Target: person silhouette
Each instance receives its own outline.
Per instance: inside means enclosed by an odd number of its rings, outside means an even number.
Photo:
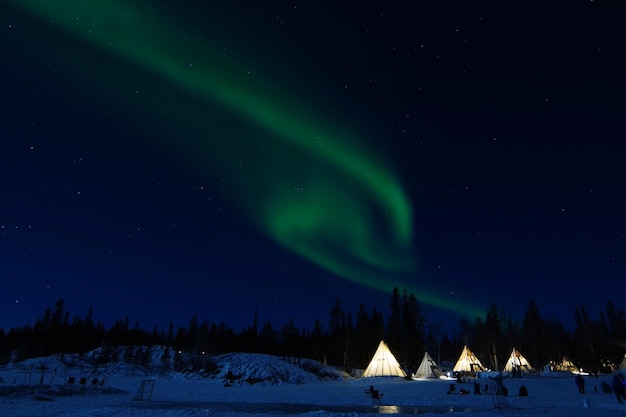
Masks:
[[[578,374],[575,378],[575,382],[578,388],[580,394],[585,394],[585,381],[582,375]]]
[[[509,376],[504,376],[500,370],[499,374],[494,377],[490,376],[488,378],[496,381],[496,391],[497,395],[506,395],[506,390],[503,383],[503,380],[507,378]]]

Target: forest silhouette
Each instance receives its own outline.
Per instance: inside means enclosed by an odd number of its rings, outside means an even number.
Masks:
[[[213,323],[194,315],[187,326],[145,329],[137,321],[131,325],[129,317],[118,319],[108,328],[94,318],[93,306],[84,316],[70,314],[63,299],[58,299],[34,324],[0,330],[0,365],[29,358],[68,353],[84,353],[99,347],[168,345],[173,351],[209,356],[232,352],[249,352],[296,358],[309,358],[348,370],[365,369],[381,339],[385,340],[408,375],[417,368],[425,352],[429,352],[439,364],[454,363],[465,345],[470,346],[483,365],[492,370],[502,370],[513,347],[521,351],[535,369],[542,369],[550,363],[559,363],[565,356],[578,367],[593,374],[613,371],[626,352],[626,321],[623,311],[609,301],[597,317],[592,317],[583,305],[573,305],[575,328],[569,331],[559,322],[543,318],[536,303],[530,300],[521,322],[516,321],[503,309],[492,303],[482,317],[477,317],[472,321],[464,319],[459,322],[457,334],[440,334],[440,326],[430,324],[414,294],[394,288],[389,299],[387,316],[375,309],[368,311],[362,303],[356,312],[345,311],[339,298],[332,304],[326,324],[318,318],[311,328],[298,328],[292,319],[278,326],[270,321],[259,323],[256,309],[251,324],[237,333],[223,323]]]

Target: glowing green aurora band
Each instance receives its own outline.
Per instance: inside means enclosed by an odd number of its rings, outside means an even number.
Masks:
[[[311,110],[303,107],[294,97],[276,87],[281,81],[251,80],[242,62],[229,60],[199,36],[194,36],[184,25],[149,3],[142,4],[129,0],[10,0],[17,6],[45,22],[159,77],[194,99],[204,103],[209,114],[216,107],[249,127],[235,129],[222,123],[218,157],[215,135],[205,120],[194,120],[206,137],[186,152],[194,155],[201,163],[198,168],[210,166],[227,176],[235,177],[236,181],[227,185],[229,191],[233,188],[243,211],[263,230],[284,246],[337,275],[371,288],[388,291],[394,286],[413,291],[423,302],[467,314],[476,310],[449,301],[427,290],[402,284],[400,275],[414,271],[411,255],[412,210],[409,201],[392,172],[371,148],[367,149],[349,130],[334,126]],[[240,157],[242,144],[246,145],[249,158]]]

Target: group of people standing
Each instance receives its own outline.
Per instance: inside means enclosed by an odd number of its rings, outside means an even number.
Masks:
[[[603,388],[603,392],[608,393],[612,390],[616,396],[617,399],[620,404],[622,403],[622,399],[626,400],[626,380],[623,374],[618,372],[619,373],[615,373],[612,379],[612,383],[610,387],[605,383],[602,384]],[[582,375],[578,374],[575,378],[575,382],[578,388],[580,394],[585,394],[585,381]]]
[[[612,383],[612,387],[619,403],[622,403],[622,398],[626,401],[626,381],[624,375],[620,373],[616,373],[613,378]]]

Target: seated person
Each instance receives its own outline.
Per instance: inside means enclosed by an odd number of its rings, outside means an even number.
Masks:
[[[478,380],[473,381],[474,393],[476,395],[480,395],[481,393],[481,389],[480,384]]]

